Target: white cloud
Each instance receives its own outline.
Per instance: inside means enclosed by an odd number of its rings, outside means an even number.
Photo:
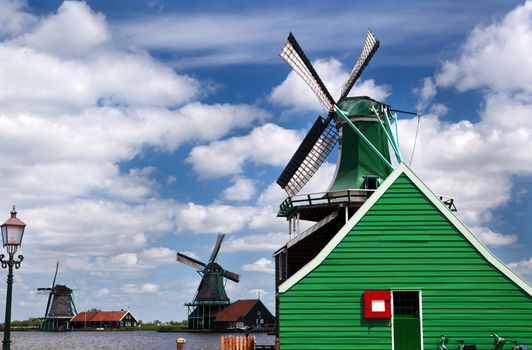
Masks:
[[[516,272],[521,274],[528,275],[532,274],[532,258],[527,259],[529,260],[525,259],[517,262],[512,262],[508,264],[508,266],[516,271]]]
[[[85,2],[64,1],[56,13],[42,20],[33,32],[27,33],[17,40],[20,44],[45,52],[61,55],[85,55],[96,49],[107,42],[110,38],[110,34],[104,16],[100,13],[94,13]]]
[[[503,234],[495,232],[487,228],[479,227],[472,227],[471,230],[481,241],[487,245],[492,246],[502,246],[511,245],[517,242],[518,238],[516,234]]]
[[[244,251],[249,252],[266,251],[273,252],[280,248],[288,239],[288,234],[285,232],[272,232],[272,233],[248,235],[241,237],[230,237],[224,244],[222,250],[228,252],[242,252]]]
[[[244,271],[253,272],[261,272],[265,273],[272,274],[275,272],[275,267],[274,262],[265,258],[260,258],[260,259],[252,263],[243,265],[242,268]]]
[[[421,88],[414,89],[414,93],[418,96],[419,100],[415,108],[419,111],[423,111],[431,104],[432,100],[437,93],[436,85],[431,77],[425,77],[423,80],[423,84]]]
[[[195,172],[200,176],[204,178],[208,178],[241,173],[246,161],[250,161],[259,164],[274,165],[279,166],[283,165],[288,161],[300,142],[300,137],[299,133],[293,130],[285,129],[277,125],[269,123],[255,128],[248,135],[242,136],[237,136],[221,141],[215,141],[207,145],[198,146],[194,147],[187,158],[186,162],[192,164]]]
[[[154,294],[158,292],[160,288],[160,286],[156,284],[150,283],[146,283],[141,285],[131,284],[126,284],[121,287],[121,291],[127,294]]]
[[[231,233],[239,230],[243,228],[249,223],[251,216],[255,214],[257,209],[253,207],[236,207],[218,204],[202,205],[191,202],[178,210],[177,220],[179,231],[191,231],[195,233],[217,233],[215,232]]]
[[[320,105],[319,101],[312,91],[301,78],[292,70],[283,82],[272,90],[269,101],[282,106],[290,107],[297,110],[322,111],[323,107]],[[332,96],[336,99],[340,96],[340,92],[348,77],[350,72],[344,70],[341,63],[337,59],[316,60],[313,65]],[[370,80],[360,81],[354,86],[349,95],[350,96],[369,96],[379,101],[383,101],[389,96],[389,87],[377,85],[371,78]]]
[[[27,3],[23,0],[5,0],[0,2],[0,36],[8,35],[15,35],[21,32],[35,21],[35,17],[26,12]]]
[[[270,293],[263,289],[250,289],[248,293],[254,297],[259,299],[262,297],[269,295]]]
[[[154,263],[159,264],[171,264],[175,263],[176,255],[176,251],[165,247],[153,247],[142,250],[139,255],[140,261],[145,261],[152,264]]]
[[[109,288],[105,287],[99,289],[93,293],[95,296],[99,298],[108,296],[111,292],[111,290]]]
[[[230,187],[226,188],[223,192],[223,198],[234,201],[245,201],[250,200],[254,196],[256,192],[255,181],[251,179],[243,177],[238,176],[233,179],[233,183]]]
[[[435,79],[435,86],[431,78],[425,78],[423,86],[418,91],[419,103],[433,111],[421,119],[413,167],[435,192],[454,197],[458,208],[458,214],[486,244],[494,246],[515,244],[519,240],[516,234],[494,232],[489,229],[494,209],[508,202],[512,197],[512,176],[532,175],[532,156],[528,150],[532,149],[532,70],[532,57],[529,45],[523,43],[532,41],[532,2],[526,2],[513,10],[500,21],[476,27],[469,36],[455,60],[445,61]],[[482,88],[483,98],[479,121],[444,122],[437,117],[447,112],[447,108],[438,103],[429,106],[430,99],[436,99],[437,89],[454,87],[461,91]],[[413,144],[416,119],[400,121],[402,153],[410,155]]]
[[[478,26],[472,31],[463,47],[458,60],[445,61],[440,73],[436,77],[437,84],[441,86],[454,86],[461,91],[478,88],[487,88],[502,92],[521,90],[532,91],[532,48],[530,44],[532,40],[532,2],[526,1],[510,12],[500,21]]]

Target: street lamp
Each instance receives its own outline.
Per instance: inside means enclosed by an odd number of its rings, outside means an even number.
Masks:
[[[13,272],[13,266],[17,269],[20,268],[21,261],[24,259],[22,255],[18,255],[18,261],[12,258],[21,244],[26,224],[16,217],[17,212],[14,205],[11,213],[10,211],[11,217],[0,226],[1,230],[3,245],[7,250],[9,258],[6,262],[4,254],[0,254],[0,262],[3,268],[8,268],[6,307],[4,325],[4,336],[2,350],[9,350],[11,342],[10,337],[11,314],[12,294]]]

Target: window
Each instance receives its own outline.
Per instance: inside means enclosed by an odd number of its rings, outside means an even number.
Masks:
[[[416,290],[411,292],[394,292],[393,295],[394,312],[394,316],[419,316],[419,294]]]

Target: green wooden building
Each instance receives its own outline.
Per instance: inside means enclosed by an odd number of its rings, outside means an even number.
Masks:
[[[463,339],[467,343],[477,344],[477,349],[492,349],[491,332],[532,345],[532,287],[492,254],[464,225],[453,213],[405,164],[401,163],[333,236],[316,256],[278,286],[278,313],[280,350],[300,349],[385,349],[402,350],[435,349],[442,334],[450,338],[448,349],[457,348],[456,340]],[[373,307],[387,316],[377,318],[366,311]],[[365,300],[373,291],[384,292],[377,300]]]
[[[292,34],[279,55],[307,82],[327,111],[327,119],[318,118],[281,174],[277,182],[290,196],[281,204],[278,215],[289,221],[289,236],[286,244],[275,252],[277,333],[281,350],[341,349],[384,350],[407,350],[436,349],[442,334],[449,338],[449,349],[458,348],[456,341],[463,340],[468,344],[476,344],[478,350],[493,348],[491,332],[532,345],[532,287],[495,257],[455,216],[453,200],[435,195],[402,161],[396,115],[404,112],[365,96],[349,97],[348,93],[379,46],[379,42],[370,29],[362,52],[344,86],[338,100],[333,99]],[[323,193],[299,194],[337,144],[338,150],[336,173],[328,189]],[[310,229],[300,232],[300,220],[314,222]],[[398,166],[394,168],[391,159],[393,155]]]

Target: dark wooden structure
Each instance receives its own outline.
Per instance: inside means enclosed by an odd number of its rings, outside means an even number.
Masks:
[[[270,329],[274,327],[275,322],[275,318],[262,302],[260,299],[247,299],[243,300],[239,300],[215,314],[214,323],[214,328],[218,330],[224,330],[239,329],[252,330]]]

